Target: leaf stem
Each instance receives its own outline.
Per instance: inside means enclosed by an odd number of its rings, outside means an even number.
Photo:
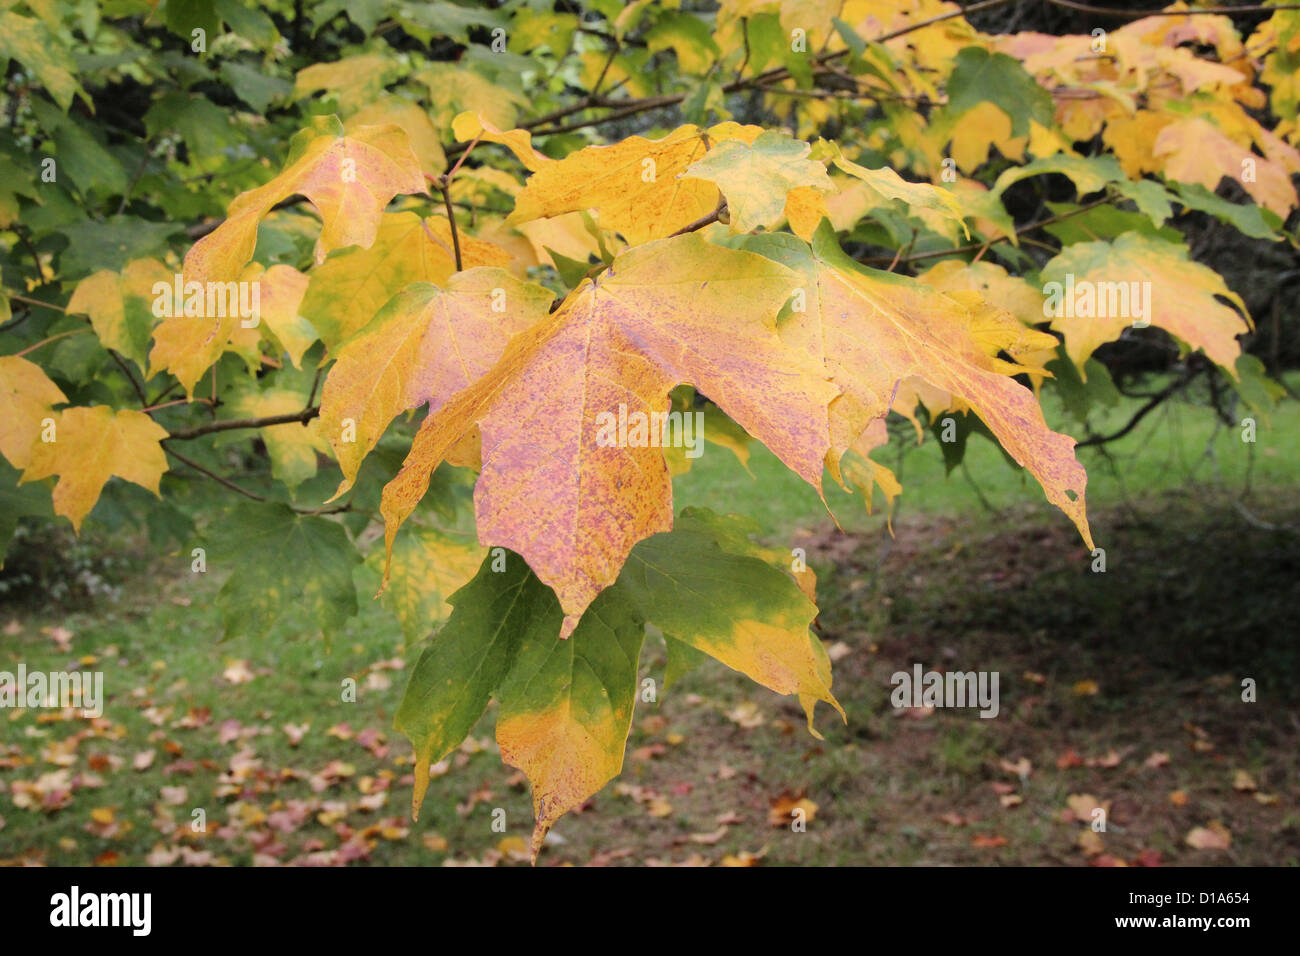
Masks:
[[[27,305],[35,306],[66,313],[67,310],[61,306],[20,295],[12,293],[6,290],[0,290],[0,295],[3,295],[11,300],[20,302]]]
[[[450,196],[450,176],[443,176],[440,185],[449,222],[453,245],[456,270],[459,272],[463,270],[462,254],[459,240],[458,229]]]
[[[91,332],[91,328],[79,328],[56,334],[31,345],[24,349],[14,354],[14,357],[21,357],[49,343],[67,336]]]

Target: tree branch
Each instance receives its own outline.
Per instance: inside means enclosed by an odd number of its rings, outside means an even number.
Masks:
[[[623,119],[649,110],[678,104],[685,100],[687,92],[621,101],[601,100],[589,96],[578,104],[521,125],[538,136],[570,132]],[[963,8],[940,14],[874,38],[871,42],[882,43],[941,22],[1005,5],[1013,0],[983,0]],[[736,79],[722,86],[723,93],[732,93],[790,78],[789,70],[780,66],[746,79]],[[579,112],[588,108],[610,108],[615,110],[606,115],[547,129],[538,128],[547,122]],[[848,55],[848,49],[820,55],[812,59],[815,65],[831,62]],[[459,154],[467,148],[467,144],[457,142],[444,147],[448,157]]]
[[[305,423],[321,414],[319,405],[306,408],[299,412],[254,418],[218,420],[204,425],[168,433],[168,440],[190,440],[208,434],[222,431],[249,428],[259,428],[278,424]]]
[[[721,216],[726,212],[726,204],[725,200],[720,200],[716,208],[710,213],[681,228],[672,234],[669,238],[676,237],[702,228],[712,223],[719,221]]]
[[[182,463],[235,492],[254,501],[269,503],[272,499],[248,490],[164,445],[164,450]],[[302,515],[323,515],[351,511],[351,503],[349,502],[329,508],[305,509],[286,503],[287,507],[295,513]],[[164,443],[170,439],[163,439]]]
[[[900,261],[905,263],[927,259],[978,251],[990,244],[986,242],[972,244],[947,250],[932,251],[904,257],[900,259],[880,256],[864,258],[857,261],[870,265],[891,263],[891,268]],[[1075,209],[1015,228],[1016,237],[1043,227],[1081,214],[1092,209],[1110,202],[1112,197],[1106,196]]]
[[[1300,5],[1259,5],[1204,7],[1175,11],[1168,10],[1146,11],[1111,9],[1093,6],[1072,0],[1045,0],[1047,4],[1081,12],[1133,20],[1159,16],[1184,16],[1208,14],[1237,14],[1273,12],[1279,10],[1300,10]]]
[[[1190,383],[1194,377],[1204,370],[1205,365],[1191,370],[1180,379],[1154,395],[1151,399],[1137,410],[1126,424],[1117,431],[1105,436],[1094,436],[1076,443],[1076,448],[1104,445],[1127,435],[1152,411]]]

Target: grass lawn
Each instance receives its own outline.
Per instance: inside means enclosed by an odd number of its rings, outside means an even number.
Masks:
[[[623,775],[557,827],[539,863],[994,864],[1284,864],[1300,862],[1296,625],[1300,536],[1256,525],[1296,525],[1300,411],[1281,405],[1250,446],[1197,409],[1171,403],[1102,454],[1084,449],[1094,536],[1107,551],[1107,573],[1099,575],[1069,522],[986,441],[972,437],[965,469],[946,476],[936,445],[894,447],[880,459],[900,468],[904,491],[891,534],[852,497],[828,488],[827,499],[845,532],[836,531],[815,493],[754,445],[749,476],[730,453],[714,446],[675,482],[676,503],[754,514],[777,546],[804,547],[819,575],[819,630],[835,661],[835,688],[850,723],[819,707],[821,742],[807,733],[800,707],[711,662],[637,709]],[[523,863],[532,813],[526,781],[498,760],[489,713],[457,755],[438,768],[419,821],[410,820],[410,746],[390,728],[411,655],[395,622],[372,601],[329,648],[317,637],[276,631],[268,640],[218,642],[217,575],[161,574],[161,557],[140,550],[117,599],[82,608],[0,606],[0,670],[63,670],[75,665],[104,671],[108,705],[99,721],[54,711],[0,711],[0,861],[58,864],[368,863],[372,864]],[[897,710],[889,704],[890,675],[918,663],[926,669],[998,671],[1002,713],[987,721],[968,711]],[[663,678],[663,644],[651,639],[642,660],[643,676]],[[1127,401],[1093,426],[1107,433],[1126,421],[1137,402]],[[810,818],[805,832],[792,832],[786,808],[801,798]],[[1109,811],[1106,833],[1086,827],[1098,805]],[[1240,680],[1256,680],[1258,702],[1242,703]],[[341,681],[357,680],[357,702],[341,700]],[[1062,410],[1048,407],[1049,422],[1070,432]],[[190,826],[199,808],[207,819],[202,833]],[[375,583],[357,572],[363,598]]]

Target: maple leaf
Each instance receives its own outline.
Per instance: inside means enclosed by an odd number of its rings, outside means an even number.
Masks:
[[[1044,313],[1054,315],[1050,326],[1064,334],[1066,353],[1084,377],[1084,362],[1100,345],[1116,339],[1139,318],[1172,334],[1193,349],[1198,349],[1236,378],[1235,363],[1241,352],[1236,336],[1252,329],[1243,300],[1212,270],[1189,259],[1187,248],[1156,237],[1129,231],[1113,242],[1071,243],[1044,266],[1041,274],[1044,283],[1058,283],[1056,303],[1049,294]],[[1149,289],[1149,315],[1136,314]],[[1239,313],[1215,300],[1220,295],[1238,307]]]
[[[447,163],[439,133],[426,110],[412,100],[402,96],[388,94],[376,98],[348,117],[344,124],[344,132],[350,134],[359,127],[372,126],[396,125],[406,133],[413,153],[419,159],[422,172],[428,177],[435,177],[445,171]]]
[[[43,419],[54,417],[53,405],[68,402],[67,397],[37,364],[19,356],[0,356],[0,451],[15,468],[26,469],[31,459],[31,451],[41,433]]]
[[[381,94],[386,84],[396,78],[401,68],[399,63],[378,53],[355,55],[333,63],[314,63],[297,72],[291,98],[303,99],[321,90],[336,96],[341,109],[349,113],[359,109],[366,103],[372,101]]]
[[[368,324],[394,295],[417,281],[443,285],[457,271],[450,225],[445,216],[431,216],[423,220],[413,212],[384,214],[374,242],[366,248],[353,247],[337,252],[310,272],[310,281],[301,306],[301,313],[319,332],[322,340],[331,351]],[[510,265],[510,255],[500,247],[463,234],[459,235],[463,268]]]
[[[259,286],[257,325],[287,354],[294,367],[301,366],[304,354],[318,339],[316,329],[301,315],[301,306],[309,281],[309,276],[288,265],[276,264],[265,270],[259,263],[253,263],[246,271],[246,281],[258,282]]]
[[[810,583],[776,565],[777,556],[749,540],[756,526],[735,516],[721,517],[703,509],[685,509],[672,531],[644,539],[633,549],[616,583],[602,592],[567,640],[559,636],[564,615],[555,596],[517,554],[486,558],[473,580],[449,599],[455,609],[414,666],[394,725],[411,739],[416,751],[414,805],[417,812],[427,787],[429,767],[459,746],[495,696],[502,704],[496,733],[505,760],[525,771],[533,785],[536,816],[533,853],[554,821],[589,798],[620,771],[637,683],[637,661],[646,623],[781,693],[798,695],[810,718],[817,699],[839,706],[830,692],[830,662],[809,627],[817,610],[804,590]]]
[[[1300,172],[1300,161],[1295,158],[1293,149],[1287,156],[1274,159],[1256,155],[1246,146],[1241,145],[1210,121],[1197,117],[1187,117],[1175,121],[1161,129],[1152,146],[1152,156],[1163,161],[1163,171],[1168,178],[1201,185],[1213,193],[1224,176],[1238,182],[1258,204],[1284,218],[1300,203],[1290,173]]]
[[[813,728],[813,708],[817,700],[828,702],[844,717],[843,710],[830,691],[830,664],[820,640],[808,630],[818,610],[804,587],[811,584],[775,566],[774,555],[755,545],[748,537],[755,527],[739,524],[735,516],[723,518],[704,509],[687,508],[678,517],[671,532],[648,537],[632,550],[618,585],[640,607],[645,618],[669,638],[716,659],[777,693],[798,695],[807,714],[809,731],[820,739],[821,735]]]
[[[838,144],[823,139],[819,141],[812,155],[828,157],[838,169],[856,178],[865,186],[869,202],[874,199],[873,206],[882,201],[898,200],[905,204],[909,212],[929,211],[952,220],[961,227],[965,235],[969,236],[960,202],[955,194],[926,183],[912,183],[905,180],[894,170],[887,166],[877,169],[867,168],[845,157]],[[806,241],[811,241],[811,235],[799,235]]]
[[[428,402],[430,412],[436,412],[451,396],[480,378],[500,357],[510,337],[546,317],[554,295],[540,286],[522,282],[499,268],[479,267],[453,276],[443,289],[428,283],[415,283],[393,298],[371,322],[336,349],[336,361],[323,385],[320,424],[336,455],[344,477],[334,497],[350,489],[363,458],[373,448],[394,416]]]
[[[978,46],[963,48],[957,55],[955,67],[948,81],[948,101],[936,125],[942,125],[950,117],[957,117],[984,104],[993,104],[1011,120],[1009,133],[1013,138],[1028,135],[1031,119],[1046,127],[1052,124],[1054,112],[1051,95],[1031,77],[1016,59],[1001,53],[992,53]]]
[[[69,109],[75,96],[80,95],[88,106],[91,101],[76,79],[77,65],[71,53],[60,39],[37,19],[21,16],[7,10],[0,14],[0,55],[6,60],[17,60],[30,70],[64,112]],[[32,10],[44,9],[38,6]]]
[[[479,139],[504,145],[512,151],[528,170],[535,171],[555,161],[532,147],[530,131],[522,129],[503,131],[480,114],[466,110],[455,117],[452,124],[452,131],[458,140],[468,142]]]
[[[778,341],[773,317],[798,280],[786,267],[749,253],[712,246],[693,233],[636,247],[617,258],[609,270],[575,289],[550,318],[517,335],[492,370],[424,420],[401,472],[384,489],[382,504],[388,543],[423,495],[434,467],[475,423],[482,433],[482,468],[474,494],[480,542],[515,549],[556,592],[566,613],[564,633],[568,634],[594,596],[615,580],[630,548],[641,539],[672,526],[671,487],[662,451],[656,447],[620,447],[607,426],[621,416],[661,414],[669,408],[669,390],[679,383],[695,385],[794,471],[820,490],[822,459],[828,450],[824,409],[835,393],[817,362]]]
[[[763,132],[760,127],[726,123],[704,130],[688,124],[655,141],[637,135],[608,146],[590,146],[539,167],[528,180],[508,221],[514,223],[596,208],[602,228],[621,233],[632,246],[667,236],[712,212],[718,206],[719,192],[713,183],[681,174],[704,156],[710,144],[726,140],[752,142]]]
[[[873,502],[874,488],[879,487],[885,500],[887,522],[892,535],[892,518],[894,503],[902,492],[902,487],[893,471],[870,457],[870,451],[890,441],[884,419],[875,419],[850,447],[851,456],[847,456],[841,464],[841,472],[847,486],[855,488],[862,494],[865,507],[868,513],[873,513]],[[909,409],[901,413],[911,419],[921,436],[920,425]],[[900,384],[900,395],[911,380]],[[899,400],[895,399],[894,410],[899,410]],[[916,408],[913,401],[911,408]]]
[[[960,260],[946,260],[917,276],[918,281],[956,297],[972,311],[971,333],[987,355],[995,356],[1002,351],[1031,370],[1028,374],[1036,391],[1047,374],[1040,369],[1056,357],[1058,342],[1053,336],[1035,330],[1031,327],[1043,320],[1043,293],[1023,278],[1011,275],[998,264],[987,262],[966,263]],[[941,411],[933,402],[927,402],[931,412]],[[988,308],[988,303],[998,303],[998,307]]]
[[[299,515],[279,503],[246,503],[229,510],[211,529],[210,561],[234,569],[219,592],[216,604],[221,608],[225,636],[263,637],[281,616],[291,611],[309,613],[328,637],[357,611],[356,590],[351,571],[361,560],[342,525],[319,516]]]
[[[1025,179],[1046,173],[1059,173],[1070,179],[1080,197],[1103,189],[1107,184],[1125,180],[1125,173],[1115,156],[1078,157],[1061,154],[1038,158],[1022,166],[1010,167],[999,175],[992,189],[993,196],[1000,197],[1012,185]]]
[[[1044,321],[1042,291],[1023,278],[1011,275],[1000,265],[988,261],[970,262],[948,258],[916,276],[917,280],[945,292],[960,291],[977,292],[989,302],[994,302],[1029,327]],[[1011,351],[1014,358],[1018,352]]]
[[[823,223],[811,246],[793,237],[780,235],[752,237],[744,246],[796,268],[804,276],[804,311],[793,311],[780,327],[783,340],[816,356],[843,394],[830,406],[830,453],[826,463],[837,477],[839,459],[871,422],[887,415],[900,382],[914,376],[965,401],[991,429],[1007,453],[1035,476],[1049,499],[1070,517],[1091,549],[1084,497],[1087,477],[1073,455],[1074,439],[1049,430],[1033,394],[1008,376],[1024,368],[991,357],[971,329],[978,316],[955,299],[912,279],[863,267],[842,252],[828,223]]]
[[[512,671],[501,687],[496,735],[503,761],[524,771],[533,783],[535,824],[531,847],[535,860],[548,830],[561,815],[579,806],[620,772],[636,695],[637,662],[644,637],[644,622],[626,598],[613,588],[602,593],[566,640],[553,627],[559,615],[552,612],[546,632],[530,632],[522,639]]]
[[[314,476],[317,470],[317,454],[328,450],[320,419],[305,422],[294,422],[265,426],[258,430],[271,461],[271,475],[293,488]],[[278,384],[262,388],[244,388],[230,399],[231,410],[236,417],[258,418],[296,413],[302,410],[306,401],[305,389]]]
[[[60,475],[53,493],[54,513],[67,517],[78,533],[85,517],[93,508],[105,483],[113,476],[121,477],[159,495],[159,480],[168,467],[160,442],[168,433],[145,413],[128,409],[116,410],[104,405],[90,407],[70,407],[55,413],[55,441],[38,442],[31,447],[30,461],[20,480],[24,482]]]
[[[317,117],[311,126],[293,138],[283,171],[264,185],[241,194],[230,204],[226,220],[191,248],[184,261],[185,281],[234,281],[253,255],[259,222],[275,204],[296,192],[307,197],[321,214],[322,228],[315,250],[318,263],[332,250],[352,245],[369,246],[375,241],[384,207],[399,193],[423,193],[426,183],[405,132],[395,125],[360,127],[347,136],[335,117]]]
[[[260,365],[260,319],[253,315],[241,316],[238,286],[233,283],[220,287],[234,292],[216,307],[217,315],[205,315],[207,296],[204,286],[189,287],[195,294],[193,301],[199,315],[177,303],[153,330],[153,346],[149,353],[147,380],[165,370],[175,376],[190,397],[200,377],[228,350],[242,355],[251,373]],[[250,282],[264,270],[260,264],[252,263],[241,275],[241,282]],[[246,286],[249,291],[248,304],[252,304],[251,286]],[[191,300],[187,293],[186,304]]]
[[[408,523],[395,539],[390,578],[382,599],[398,619],[408,642],[413,642],[428,631],[431,624],[447,616],[450,596],[473,578],[483,558],[484,549],[473,540]],[[366,560],[379,576],[383,574],[384,554],[376,549]]]
[[[485,559],[474,578],[448,599],[454,610],[413,666],[393,727],[410,738],[415,750],[413,812],[417,818],[429,781],[429,767],[457,748],[485,711],[490,698],[507,675],[524,640],[547,640],[557,634],[562,615],[553,595],[518,556],[507,556],[501,569],[494,570],[494,559]]]
[[[162,283],[170,290],[173,284],[173,272],[156,259],[141,259],[130,262],[120,274],[109,270],[96,272],[79,283],[67,305],[68,313],[83,313],[89,316],[93,328],[105,348],[114,349],[144,369],[146,362],[146,355],[152,330],[157,321],[153,308],[155,283]]]
[[[306,196],[321,214],[322,226],[316,245],[317,262],[323,261],[329,251],[351,245],[370,246],[377,237],[384,208],[396,194],[424,192],[424,179],[404,132],[397,125],[361,127],[346,137],[336,117],[318,117],[311,127],[294,136],[284,170],[265,185],[241,194],[230,205],[226,221],[196,243],[185,256],[183,272],[187,297],[190,283],[227,283],[237,280],[250,281],[244,271],[255,250],[259,222],[277,202],[297,192]],[[235,309],[221,309],[217,315],[170,315],[158,327],[149,360],[152,368],[171,371],[190,395],[199,376],[221,355],[240,321]]]
[[[771,227],[782,217],[788,193],[799,187],[811,187],[828,192],[833,188],[823,165],[809,158],[810,146],[778,132],[764,131],[750,143],[740,140],[728,140],[718,144],[684,171],[683,176],[706,180],[715,183],[726,198],[732,232],[746,233],[761,227]]]
[[[1205,827],[1195,827],[1186,834],[1184,841],[1187,845],[1199,850],[1226,850],[1231,847],[1232,839],[1231,832],[1218,819],[1209,821]]]
[[[820,189],[808,186],[798,186],[786,193],[784,212],[791,230],[798,236],[806,241],[810,240],[821,220],[831,216],[826,193]],[[833,180],[831,184],[835,188]]]

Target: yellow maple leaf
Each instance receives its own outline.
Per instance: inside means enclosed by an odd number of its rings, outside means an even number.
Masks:
[[[211,233],[198,241],[184,258],[185,281],[225,282],[237,279],[245,264],[251,259],[256,243],[258,223],[275,204],[296,192],[307,197],[321,214],[322,226],[316,249],[316,259],[321,262],[329,251],[351,245],[369,246],[374,242],[385,206],[398,193],[418,194],[425,190],[425,181],[405,131],[394,125],[359,127],[346,136],[336,118],[324,116],[293,138],[287,163],[281,173],[262,186],[240,194],[230,205],[226,220]]]
[[[733,139],[750,144],[764,131],[759,127],[727,123],[703,131],[689,124],[656,141],[635,135],[612,145],[586,147],[535,171],[518,197],[509,221],[515,223],[587,209],[597,210],[600,227],[620,233],[633,245],[668,236],[711,212],[718,206],[719,190],[713,183],[683,175],[692,164],[703,158],[710,144]]]
[[[1045,314],[1052,315],[1051,326],[1064,334],[1066,353],[1083,374],[1084,363],[1098,346],[1118,338],[1125,329],[1144,322],[1164,329],[1192,348],[1201,348],[1209,358],[1236,378],[1235,363],[1242,351],[1236,337],[1252,328],[1244,303],[1212,269],[1190,260],[1185,246],[1130,231],[1112,242],[1072,243],[1043,267],[1042,275],[1049,298],[1044,303]],[[1240,312],[1216,301],[1216,295],[1228,299]]]
[[[108,478],[116,476],[137,484],[158,495],[158,482],[168,466],[160,441],[168,433],[145,413],[128,409],[114,411],[110,406],[70,407],[57,413],[55,441],[39,442],[32,447],[31,459],[19,483],[59,475],[53,494],[54,512],[69,518],[78,533],[86,515],[93,509]]]
[[[37,441],[47,419],[54,419],[53,405],[68,402],[66,396],[38,365],[20,356],[0,356],[0,451],[16,469],[24,469],[30,464],[32,447]]]
[[[159,317],[152,308],[157,298],[153,290],[159,282],[170,291],[174,281],[174,272],[156,259],[139,259],[131,261],[120,273],[107,270],[96,272],[79,283],[68,303],[68,313],[83,313],[89,316],[93,328],[105,348],[114,349],[144,368],[150,334]]]
[[[745,245],[796,268],[803,277],[804,309],[796,308],[780,327],[782,339],[816,356],[843,394],[830,406],[830,448],[826,463],[837,480],[839,460],[872,421],[887,415],[900,382],[914,376],[968,403],[995,435],[1007,453],[1037,478],[1048,499],[1070,517],[1091,549],[1084,494],[1088,477],[1073,455],[1074,440],[1048,428],[1033,394],[1008,376],[1025,368],[991,357],[972,327],[981,317],[952,296],[905,277],[864,268],[845,255],[825,223],[811,246],[780,234],[757,237]]]
[[[448,219],[437,215],[422,219],[411,211],[383,215],[373,245],[340,251],[312,270],[300,309],[330,351],[368,324],[395,294],[415,282],[445,283],[456,271],[454,247]],[[511,257],[504,249],[461,233],[459,238],[463,268],[509,265]]]

